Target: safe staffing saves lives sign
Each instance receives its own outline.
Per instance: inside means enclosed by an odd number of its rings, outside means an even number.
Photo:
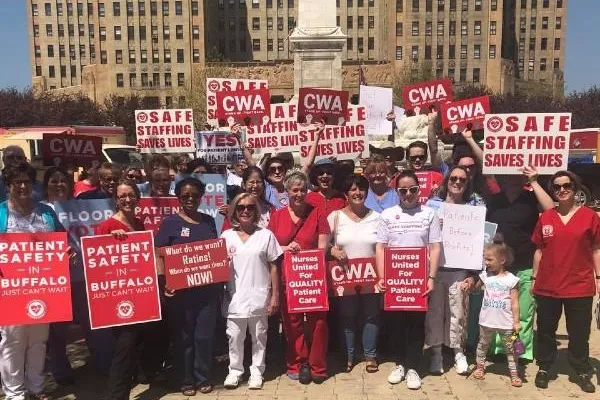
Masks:
[[[93,236],[81,238],[81,244],[87,290],[91,329],[95,329],[160,320],[161,316],[155,261],[153,236],[151,231],[128,233],[124,239],[117,239],[110,235]]]
[[[136,146],[143,153],[190,153],[195,151],[195,135],[192,109],[160,109],[156,110],[135,110],[136,128]]]
[[[71,294],[69,270],[69,257],[67,253],[67,232],[45,232],[43,233],[6,233],[0,235],[0,311],[0,325],[16,325],[35,324],[68,321],[72,320]]]
[[[522,167],[530,165],[536,167],[541,175],[549,175],[563,169],[567,169],[571,123],[571,113],[535,113],[529,114],[524,113],[520,114],[487,114],[484,123],[484,147],[483,174],[521,174]]]

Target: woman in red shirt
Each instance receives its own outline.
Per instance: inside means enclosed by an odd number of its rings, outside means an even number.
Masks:
[[[590,208],[575,204],[575,194],[581,186],[579,177],[568,171],[559,171],[550,179],[550,190],[558,201],[558,207],[545,211],[540,217],[533,233],[532,240],[537,247],[533,260],[532,291],[537,301],[537,351],[536,358],[539,369],[534,382],[538,388],[547,388],[549,379],[548,372],[557,356],[556,331],[564,306],[569,343],[569,362],[577,374],[576,382],[584,392],[593,393],[595,388],[591,381],[594,371],[589,361],[589,341],[593,299],[600,286],[600,217]]]
[[[306,203],[314,207],[320,208],[324,212],[326,217],[332,212],[346,207],[346,199],[344,195],[337,190],[333,188],[335,177],[334,163],[329,159],[321,159],[314,164],[310,170],[309,176],[310,182],[316,189],[306,195]]]
[[[327,363],[328,329],[326,312],[288,313],[285,290],[282,290],[281,312],[286,340],[286,364],[288,377],[303,384],[308,384],[311,380],[319,384],[327,379]],[[325,249],[328,243],[330,230],[324,212],[320,208],[311,206],[305,201],[307,190],[307,178],[302,172],[293,172],[286,179],[284,184],[289,198],[289,206],[272,213],[268,229],[273,232],[284,252],[297,252],[301,250]],[[310,347],[305,339],[305,323],[312,339]],[[284,286],[286,281],[285,273],[282,273]]]

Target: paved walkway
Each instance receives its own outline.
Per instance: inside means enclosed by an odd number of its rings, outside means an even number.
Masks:
[[[237,390],[227,390],[219,385],[213,393],[206,395],[199,394],[191,399],[221,400],[281,399],[300,400],[304,399],[319,400],[387,400],[395,399],[466,400],[509,399],[513,400],[590,399],[600,399],[600,387],[596,394],[585,394],[574,384],[569,382],[570,369],[567,363],[565,327],[562,319],[558,339],[560,343],[559,358],[555,370],[558,375],[556,379],[550,383],[550,389],[543,391],[534,387],[533,380],[537,368],[533,363],[526,367],[526,381],[522,388],[511,388],[505,363],[489,366],[485,381],[481,381],[457,375],[452,369],[442,377],[424,377],[422,391],[409,391],[403,383],[393,386],[388,384],[385,378],[394,365],[390,362],[386,362],[381,365],[378,374],[367,374],[364,370],[364,363],[358,364],[351,373],[337,373],[321,385],[312,384],[304,386],[283,376],[268,376],[263,389],[259,391],[250,391],[245,381]],[[85,363],[87,352],[83,343],[77,342],[69,346],[70,355],[76,369],[77,384],[73,387],[56,389],[55,396],[60,399],[99,400],[105,386],[105,379],[93,374]],[[138,385],[133,391],[131,399],[142,400],[181,400],[188,399],[173,389]],[[600,368],[600,332],[593,327],[590,343],[594,365]],[[221,383],[226,373],[226,365],[217,365],[214,370]],[[272,366],[270,370],[282,371],[282,366]]]

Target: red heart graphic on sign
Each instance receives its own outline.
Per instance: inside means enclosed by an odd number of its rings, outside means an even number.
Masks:
[[[131,307],[128,305],[123,305],[121,306],[120,307],[120,311],[125,315],[129,314]]]
[[[497,117],[493,117],[488,120],[487,125],[488,129],[493,132],[497,132],[502,128],[503,124],[503,122],[501,118]]]
[[[42,307],[39,305],[33,305],[31,306],[30,307],[31,312],[32,311],[34,315],[38,315],[41,311]]]

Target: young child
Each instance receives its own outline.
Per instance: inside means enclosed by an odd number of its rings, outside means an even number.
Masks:
[[[484,286],[484,297],[479,319],[480,335],[476,353],[476,368],[473,375],[477,379],[484,379],[485,371],[485,360],[490,342],[496,333],[502,337],[506,352],[511,381],[511,385],[515,387],[522,387],[522,382],[518,375],[512,340],[513,332],[518,332],[521,328],[519,320],[518,285],[520,279],[506,270],[514,260],[512,249],[501,241],[495,240],[492,244],[486,245],[484,253],[484,262],[487,269],[480,274],[477,288]]]

